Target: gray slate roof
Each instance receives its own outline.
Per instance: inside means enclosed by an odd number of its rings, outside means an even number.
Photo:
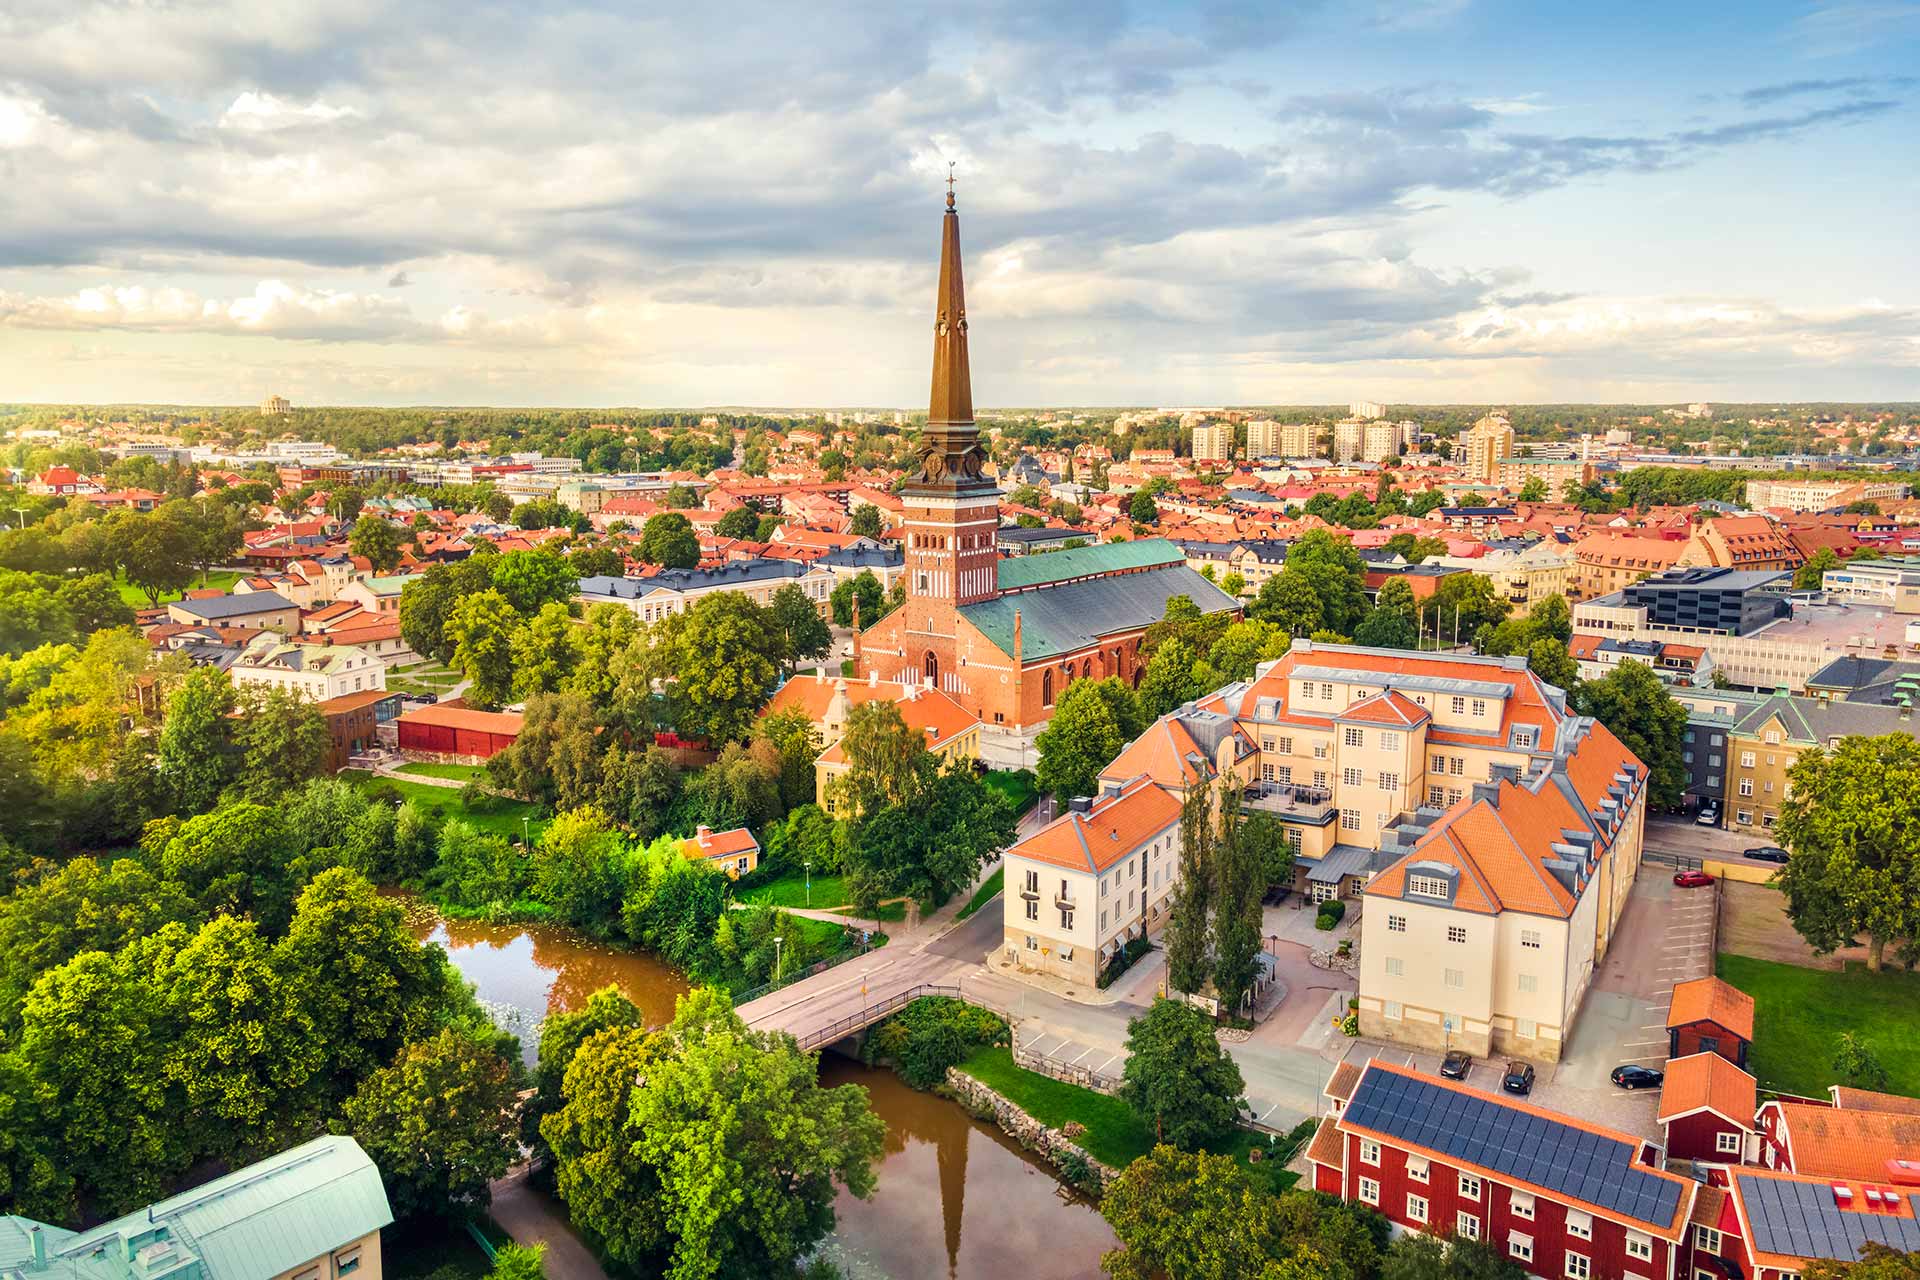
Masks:
[[[1239,604],[1183,562],[1166,567],[1098,577],[961,606],[959,613],[999,648],[1011,656],[1015,613],[1022,619],[1022,660],[1057,656],[1091,646],[1104,637],[1142,628],[1164,617],[1168,601],[1178,595],[1187,595],[1205,614],[1237,609]],[[1042,558],[1075,554],[1061,551]]]
[[[171,607],[199,618],[211,621],[296,608],[291,602],[273,590],[171,602]]]

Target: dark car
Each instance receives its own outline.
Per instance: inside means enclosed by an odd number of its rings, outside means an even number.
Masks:
[[[1465,1080],[1471,1068],[1472,1058],[1467,1052],[1459,1050],[1448,1051],[1440,1067],[1440,1075],[1445,1078],[1456,1080]]]
[[[1631,1064],[1616,1066],[1611,1073],[1612,1083],[1617,1087],[1630,1090],[1661,1087],[1664,1079],[1664,1072],[1660,1070]]]
[[[1743,856],[1748,859],[1779,864],[1787,863],[1791,855],[1785,850],[1776,846],[1761,846],[1746,850]]]
[[[1673,878],[1673,884],[1678,887],[1689,888],[1711,886],[1714,882],[1714,878],[1709,874],[1701,870],[1696,869],[1676,872]]]
[[[1522,1096],[1529,1095],[1535,1079],[1535,1069],[1531,1064],[1514,1061],[1508,1063],[1502,1079],[1502,1087],[1506,1092]]]

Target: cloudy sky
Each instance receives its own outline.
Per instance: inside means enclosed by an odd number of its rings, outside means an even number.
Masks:
[[[1061,0],[687,5],[499,0],[8,0],[0,9],[0,401],[252,402],[275,391],[303,404],[914,405],[925,397],[943,174],[957,163],[980,404],[1920,398],[1920,0],[1681,3],[1456,0],[1224,1],[1192,5]]]

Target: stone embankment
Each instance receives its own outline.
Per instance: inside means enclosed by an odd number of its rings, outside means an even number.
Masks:
[[[1102,1192],[1120,1172],[1095,1160],[1066,1133],[1043,1124],[993,1089],[956,1068],[949,1068],[946,1079],[947,1088],[960,1103],[980,1119],[989,1119],[1023,1147],[1043,1158],[1064,1176],[1082,1166],[1097,1184],[1077,1188],[1090,1193]]]

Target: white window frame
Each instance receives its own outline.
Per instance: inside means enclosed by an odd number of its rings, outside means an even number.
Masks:
[[[1520,934],[1520,944],[1521,948],[1539,950],[1542,946],[1542,933],[1537,930],[1522,930]]]
[[[1468,941],[1467,929],[1463,926],[1447,926],[1447,941],[1452,944],[1464,944]]]
[[[1357,1198],[1363,1203],[1377,1207],[1380,1202],[1380,1181],[1370,1178],[1362,1177],[1358,1179]]]
[[[1362,1163],[1378,1167],[1381,1162],[1381,1145],[1376,1141],[1362,1138],[1359,1148],[1359,1158]]]
[[[1532,1237],[1516,1232],[1510,1232],[1507,1252],[1511,1258],[1523,1262],[1533,1261],[1534,1251]]]
[[[1411,1221],[1424,1225],[1428,1223],[1430,1206],[1428,1198],[1408,1192],[1406,1199],[1405,1212],[1407,1218]]]
[[[1722,1233],[1718,1229],[1702,1225],[1695,1225],[1695,1245],[1697,1249],[1715,1255],[1721,1254],[1723,1247]]]
[[[1401,957],[1391,956],[1385,958],[1385,972],[1387,976],[1404,977],[1404,962]]]
[[[1443,899],[1448,897],[1448,883],[1444,878],[1410,874],[1407,879],[1407,892],[1416,896]]]
[[[1364,746],[1364,731],[1360,728],[1348,726],[1344,729],[1343,742],[1344,746],[1360,748]]]
[[[1571,1238],[1591,1242],[1593,1238],[1593,1226],[1591,1214],[1578,1210],[1569,1210],[1566,1219],[1566,1233]]]
[[[1478,1241],[1480,1236],[1481,1219],[1476,1215],[1465,1211],[1458,1211],[1456,1215],[1456,1235],[1461,1238],[1472,1241]]]
[[[1535,1218],[1535,1199],[1532,1193],[1516,1191],[1510,1195],[1510,1211],[1515,1217],[1532,1222]]]
[[[1625,1252],[1627,1257],[1639,1261],[1652,1261],[1653,1249],[1651,1237],[1641,1232],[1630,1231],[1626,1233]]]
[[[1568,1280],[1591,1280],[1591,1258],[1587,1255],[1569,1251],[1565,1254],[1564,1275]]]
[[[1464,970],[1451,968],[1446,968],[1443,972],[1444,986],[1455,989],[1464,989]]]
[[[1739,1132],[1721,1132],[1716,1135],[1716,1144],[1715,1149],[1717,1154],[1739,1155],[1743,1147],[1742,1136]]]
[[[1406,916],[1389,913],[1387,920],[1387,928],[1389,932],[1400,933],[1404,934],[1407,930],[1407,920]]]
[[[1407,1173],[1409,1180],[1425,1185],[1430,1183],[1430,1162],[1426,1157],[1410,1155],[1407,1159]]]
[[[1459,1194],[1463,1198],[1478,1201],[1482,1196],[1484,1185],[1479,1177],[1465,1173],[1460,1173],[1458,1179]]]

